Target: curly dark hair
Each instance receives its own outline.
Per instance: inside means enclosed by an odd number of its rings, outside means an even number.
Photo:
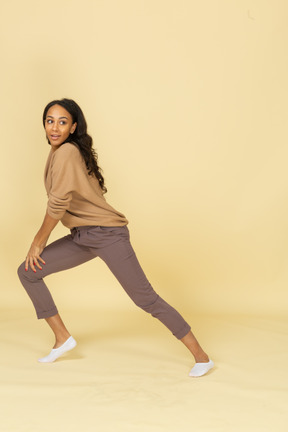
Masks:
[[[60,105],[69,112],[72,118],[73,123],[77,122],[77,126],[73,134],[68,135],[70,136],[64,142],[69,142],[77,146],[85,162],[89,175],[95,175],[99,182],[101,188],[104,193],[108,192],[107,191],[101,169],[98,165],[98,156],[96,152],[93,148],[93,141],[91,136],[87,134],[87,124],[83,113],[81,109],[77,103],[71,99],[64,98],[60,100],[54,100],[47,104],[44,110],[43,115],[43,122],[44,128],[47,113],[50,108],[55,105]],[[50,143],[48,139],[49,145]]]

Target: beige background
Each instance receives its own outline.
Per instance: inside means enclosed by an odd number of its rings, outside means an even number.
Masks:
[[[170,300],[194,310],[240,312],[285,313],[287,303],[287,220],[288,210],[286,173],[287,145],[287,6],[286,1],[113,1],[74,1],[30,2],[6,2],[1,4],[2,59],[1,74],[1,133],[3,153],[1,160],[1,187],[2,203],[1,222],[4,277],[10,288],[1,291],[2,302],[24,304],[27,298],[17,291],[14,269],[22,259],[42,219],[46,202],[42,173],[48,150],[41,123],[42,109],[53,98],[70,97],[78,101],[84,112],[107,180],[109,202],[127,215],[135,248],[150,279]],[[84,270],[80,269],[64,276],[66,285],[83,283],[88,296],[95,298],[95,278],[99,283],[96,296],[101,293],[101,301],[88,302],[71,289],[62,287],[58,299],[68,305],[100,307],[110,301],[112,291],[116,308],[128,306],[117,285],[100,264],[93,263]],[[55,238],[67,232],[58,227]],[[57,278],[53,284],[56,288],[64,283]]]
[[[2,156],[0,160],[1,213],[0,217],[2,278],[0,295],[5,329],[14,328],[16,344],[19,326],[27,330],[27,341],[36,330],[46,349],[35,322],[33,308],[14,274],[44,217],[46,198],[43,183],[43,168],[49,150],[41,123],[42,109],[51,99],[66,97],[75,99],[84,111],[108,187],[107,200],[127,216],[134,246],[145,271],[157,291],[187,317],[206,316],[207,329],[200,331],[202,320],[193,322],[220,364],[224,351],[227,361],[228,347],[243,361],[250,359],[246,352],[259,343],[259,334],[249,343],[242,333],[241,348],[233,346],[235,328],[213,324],[209,329],[212,314],[225,315],[275,317],[279,325],[258,324],[264,345],[254,357],[258,368],[273,338],[278,370],[286,358],[282,350],[287,329],[285,318],[287,310],[288,257],[287,118],[288,85],[287,81],[288,3],[284,0],[99,0],[15,1],[0,3],[1,65],[1,98],[0,111]],[[81,314],[108,313],[107,326],[113,310],[127,318],[135,309],[103,264],[98,261],[49,278],[49,285],[61,311],[69,315],[75,308]],[[224,420],[227,412],[224,408],[198,431],[238,430],[233,421]],[[121,422],[124,431],[167,431],[164,419],[148,424],[137,422],[137,406],[133,423]],[[221,394],[224,400],[231,401],[229,391],[222,392],[214,385],[226,379],[215,372],[198,402],[198,413],[202,413],[206,392],[211,392],[211,384],[216,399]],[[179,410],[173,415],[182,419],[189,430],[189,406],[179,402]],[[27,422],[27,426],[10,425],[8,430],[40,430],[38,422]],[[255,396],[259,404],[258,420],[269,400],[249,393],[245,403]],[[282,427],[284,414],[275,410],[270,423]],[[108,422],[104,409],[102,431],[115,430],[112,417]],[[150,385],[150,392],[138,393],[145,403],[155,405]],[[164,337],[165,331],[143,319],[146,327]],[[275,365],[273,355],[254,388],[265,379],[267,370]],[[50,240],[66,234],[67,230],[59,225]],[[272,430],[269,421],[263,419],[258,431]],[[243,382],[243,370],[235,383],[238,392]],[[240,430],[258,430],[255,421],[252,429],[239,422]],[[70,386],[63,382],[62,401]],[[255,370],[255,364],[246,363],[246,372]],[[41,382],[49,382],[51,372],[45,373]],[[120,397],[135,400],[133,391]],[[191,398],[185,386],[178,393]],[[80,418],[69,426],[79,430]],[[228,376],[235,372],[228,360]],[[269,328],[274,328],[276,333],[264,336]],[[119,383],[120,388],[129,379],[126,375]],[[95,430],[91,423],[87,423],[86,431]],[[157,381],[157,392],[165,391]],[[220,332],[210,334],[213,326]],[[60,410],[57,419],[64,422]],[[28,347],[23,345],[20,358]],[[33,389],[33,380],[26,379]]]

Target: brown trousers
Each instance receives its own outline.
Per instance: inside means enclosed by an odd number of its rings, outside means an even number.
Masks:
[[[135,304],[162,322],[173,334],[176,338],[181,339],[189,332],[190,327],[180,314],[160,297],[153,289],[141,268],[130,242],[129,233],[127,226],[117,227],[86,226],[72,229],[70,234],[52,243],[45,248],[41,255],[46,264],[42,266],[42,270],[37,269],[36,274],[30,268],[25,272],[25,263],[22,263],[18,270],[19,278],[33,303],[38,319],[47,318],[58,313],[57,309],[50,293],[43,279],[48,275],[77,266],[99,256],[107,265]]]

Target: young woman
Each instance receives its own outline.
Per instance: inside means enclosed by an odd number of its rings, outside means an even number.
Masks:
[[[38,319],[45,319],[55,335],[55,344],[52,350],[46,357],[39,359],[40,362],[53,362],[63,354],[76,346],[76,342],[65,326],[58,312],[49,290],[43,280],[47,275],[74,267],[99,256],[108,266],[135,304],[161,321],[190,351],[194,357],[196,363],[190,372],[190,376],[201,376],[207,373],[214,365],[203,350],[192,333],[189,325],[178,312],[163,300],[153,289],[140,266],[129,240],[128,222],[124,215],[109,205],[104,198],[106,187],[97,160],[97,155],[92,147],[92,139],[87,133],[87,125],[81,109],[73,100],[63,99],[50,102],[44,109],[43,122],[48,142],[51,146],[45,170],[45,185],[48,197],[47,209],[44,220],[31,245],[26,258],[18,270],[19,277],[34,305]],[[50,233],[60,220],[72,233],[46,246]]]

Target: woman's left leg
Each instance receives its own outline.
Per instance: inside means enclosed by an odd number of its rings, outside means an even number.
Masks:
[[[107,265],[122,286],[126,292],[136,305],[162,322],[173,334],[176,338],[181,339],[188,334],[191,329],[189,325],[177,311],[172,307],[155,292],[143,271],[139,263],[135,253],[130,243],[129,236],[129,230],[125,227],[111,228],[111,232],[118,241],[112,242],[98,251],[98,255]],[[109,232],[109,227],[106,231]]]
[[[193,355],[196,362],[196,364],[189,374],[192,376],[200,376],[204,374],[213,367],[213,362],[209,360],[208,356],[203,350],[193,334],[189,325],[177,311],[166,302],[156,293],[147,279],[138,261],[129,239],[129,230],[125,227],[111,229],[115,236],[119,235],[119,241],[113,243],[102,249],[98,252],[98,256],[105,262],[135,304],[154,317],[159,319],[173,334],[176,338],[180,339]]]

